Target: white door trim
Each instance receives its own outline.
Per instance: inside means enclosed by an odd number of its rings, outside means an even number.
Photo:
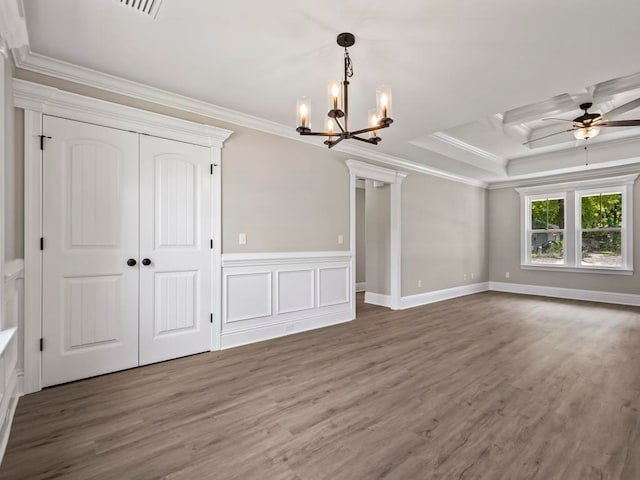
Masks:
[[[7,58],[7,49],[5,41],[0,35],[0,198],[3,200],[1,205],[4,205],[5,195],[5,166],[6,162],[5,153],[5,148],[7,137],[5,118],[7,107],[5,103],[5,62]],[[0,277],[4,282],[5,248],[5,222],[4,207],[0,209]],[[5,309],[4,288],[0,292],[0,330],[6,327],[6,320],[4,316]]]
[[[390,184],[390,297],[389,308],[396,310],[401,309],[401,183],[407,175],[406,173],[350,159],[346,163],[350,172],[350,233],[351,275],[353,314],[355,318],[355,287],[356,283],[354,266],[356,243],[356,183],[357,178],[365,178]]]
[[[42,387],[40,340],[42,333],[42,253],[40,249],[40,239],[42,235],[42,152],[40,148],[40,137],[42,133],[42,115],[46,114],[79,121],[205,146],[210,148],[212,163],[218,166],[213,168],[213,210],[217,216],[213,222],[213,286],[212,305],[219,305],[214,311],[214,325],[212,336],[212,350],[220,349],[221,319],[220,287],[221,271],[220,261],[221,249],[221,150],[223,143],[233,132],[220,128],[191,122],[126,106],[120,105],[62,91],[58,89],[20,80],[14,79],[14,105],[25,110],[24,120],[25,190],[25,243],[24,247],[25,277],[24,387],[26,393],[38,392]]]

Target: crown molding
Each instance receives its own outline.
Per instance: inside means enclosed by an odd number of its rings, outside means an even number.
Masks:
[[[121,105],[68,92],[51,87],[18,79],[13,79],[13,97],[15,106],[23,109],[90,123],[98,123],[105,126],[126,130],[134,130],[139,133],[163,137],[204,146],[222,148],[224,142],[233,132],[222,128],[201,124],[135,108]]]
[[[22,4],[22,0],[4,0],[0,2],[0,35],[6,42],[8,48],[13,49],[19,48],[29,44],[26,22],[23,14],[24,10]]]
[[[553,183],[549,184],[523,187],[514,189],[522,196],[525,195],[530,195],[538,193],[545,193],[552,189],[555,191],[572,191],[578,189],[603,188],[615,186],[628,185],[633,185],[640,174],[636,173],[618,176],[594,178],[580,180],[576,179],[559,183]]]
[[[157,104],[169,108],[184,111],[217,120],[320,147],[327,148],[308,137],[300,136],[289,126],[181,95],[80,66],[32,52],[29,46],[13,50],[14,61],[18,68],[125,96]],[[334,150],[399,168],[438,177],[457,182],[485,188],[487,183],[476,179],[455,174],[416,162],[362,147],[343,144],[335,146]]]
[[[507,165],[507,159],[491,153],[487,151],[465,142],[459,139],[442,132],[436,132],[430,136],[440,141],[462,150],[500,165],[503,167]]]
[[[625,175],[629,174],[637,176],[640,171],[640,167],[638,164],[615,167],[604,168],[593,170],[560,175],[540,176],[515,180],[492,182],[486,187],[490,190],[525,187],[554,184],[606,179],[609,179],[615,176]]]

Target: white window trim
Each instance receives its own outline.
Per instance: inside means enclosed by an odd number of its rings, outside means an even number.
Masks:
[[[515,190],[520,194],[521,202],[521,268],[525,270],[540,270],[569,272],[631,275],[633,270],[633,187],[639,173],[621,176],[520,188]],[[603,188],[622,192],[623,225],[622,230],[622,249],[623,265],[619,267],[591,266],[581,265],[581,239],[579,234],[581,222],[580,198],[584,195],[602,192]],[[565,198],[564,264],[540,264],[532,263],[530,259],[530,202],[544,198]]]
[[[560,191],[558,192],[550,191],[546,193],[533,194],[525,196],[525,211],[524,220],[525,224],[522,234],[523,247],[521,253],[521,264],[546,267],[563,266],[567,265],[567,250],[565,246],[563,253],[563,264],[536,264],[532,263],[530,258],[531,246],[531,234],[534,233],[531,223],[531,215],[527,213],[531,211],[531,202],[549,199],[560,199],[564,200],[564,229],[559,229],[545,230],[548,231],[562,233],[564,243],[566,246],[567,228],[567,197],[566,192]]]

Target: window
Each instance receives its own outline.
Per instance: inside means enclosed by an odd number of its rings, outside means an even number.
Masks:
[[[632,205],[633,186],[638,174],[619,177],[517,189],[521,196],[522,216],[522,244],[521,263],[523,268],[538,269],[555,269],[569,271],[597,271],[631,273],[633,269],[633,244]]]
[[[558,198],[549,197],[538,199],[532,198],[529,204],[530,221],[529,242],[530,259],[532,264],[565,264],[564,246],[565,227],[565,198],[563,196]]]
[[[582,266],[605,266],[622,267],[622,214],[623,209],[622,192],[607,192],[601,193],[582,194],[580,198],[581,214],[581,225],[579,238],[580,242],[581,262]]]

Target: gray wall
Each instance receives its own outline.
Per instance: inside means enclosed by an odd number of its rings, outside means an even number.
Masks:
[[[366,197],[364,188],[356,188],[356,247],[355,258],[356,268],[356,282],[361,283],[366,282],[366,248],[365,217],[365,211]]]
[[[569,288],[622,293],[636,294],[640,293],[640,253],[637,248],[640,235],[640,188],[637,182],[634,188],[634,247],[634,274],[629,276],[598,273],[578,273],[520,270],[520,196],[513,188],[498,189],[489,191],[489,209],[491,213],[489,222],[490,242],[489,256],[490,260],[490,281],[564,288]],[[510,272],[510,279],[505,278],[505,272]]]
[[[373,187],[373,180],[366,180],[365,227],[366,272],[367,278],[367,292],[389,295],[390,293],[390,186]]]
[[[487,281],[489,277],[487,221],[488,217],[487,193],[485,189],[470,186],[427,175],[417,174],[409,174],[402,184],[402,296],[406,296],[463,285]],[[423,286],[417,286],[420,280]]]

